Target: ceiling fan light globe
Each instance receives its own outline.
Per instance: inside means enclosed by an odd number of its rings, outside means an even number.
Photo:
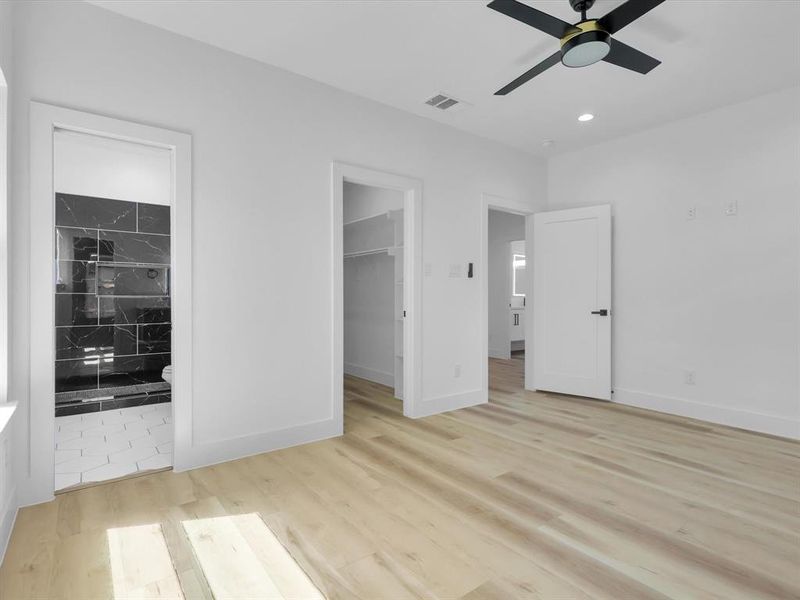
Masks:
[[[605,31],[595,30],[582,33],[573,37],[563,44],[561,51],[562,53],[562,62],[565,66],[573,68],[585,67],[600,61],[607,56],[610,50],[609,41],[610,37]]]

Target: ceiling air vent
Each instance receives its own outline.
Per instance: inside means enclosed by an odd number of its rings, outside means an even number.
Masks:
[[[439,93],[426,101],[425,104],[441,110],[448,110],[452,111],[469,106],[468,104],[443,93]]]

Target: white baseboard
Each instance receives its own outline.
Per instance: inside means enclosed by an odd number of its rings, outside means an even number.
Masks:
[[[0,566],[2,564],[10,539],[18,512],[18,508],[16,498],[16,491],[12,490],[9,496],[8,502],[0,519]]]
[[[314,442],[343,435],[342,423],[332,418],[325,420],[267,432],[193,445],[183,453],[180,462],[176,462],[173,469],[178,472],[225,462],[271,451]]]
[[[800,439],[800,420],[698,402],[680,398],[661,396],[639,391],[615,388],[612,401],[622,404],[707,421],[714,423],[795,439]]]
[[[358,365],[348,363],[344,363],[344,373],[391,387],[394,387],[394,374],[376,370]]]
[[[432,398],[423,400],[415,407],[415,413],[412,418],[418,418],[486,403],[489,399],[486,390],[477,390]]]
[[[493,348],[489,348],[488,353],[489,358],[504,359],[510,359],[510,352],[507,348],[504,352],[502,349]]]

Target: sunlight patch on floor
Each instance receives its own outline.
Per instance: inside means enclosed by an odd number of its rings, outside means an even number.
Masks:
[[[108,529],[107,535],[115,600],[151,599],[155,598],[180,600],[184,597],[159,523]]]
[[[267,600],[325,600],[323,596],[310,579],[257,513],[182,521],[182,524],[216,600],[232,600],[257,598]]]

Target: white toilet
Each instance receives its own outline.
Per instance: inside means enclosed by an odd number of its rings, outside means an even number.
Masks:
[[[171,385],[172,383],[173,368],[172,365],[168,365],[163,369],[162,374],[162,379]]]

